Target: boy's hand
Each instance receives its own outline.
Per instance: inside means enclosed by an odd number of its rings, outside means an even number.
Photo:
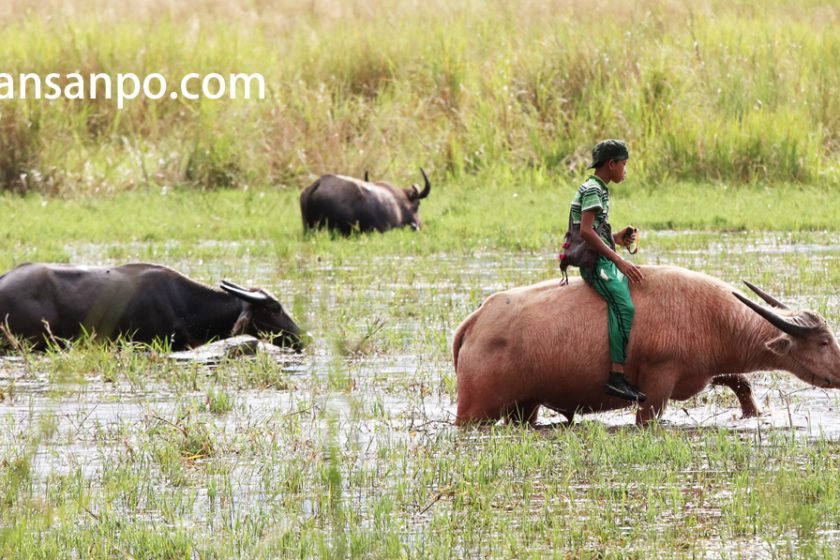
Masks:
[[[629,250],[633,244],[636,240],[638,235],[638,229],[632,226],[633,225],[629,225],[618,233],[616,236],[616,243],[624,247]]]
[[[619,259],[615,266],[633,283],[641,283],[644,278],[640,268],[632,263],[623,259]]]

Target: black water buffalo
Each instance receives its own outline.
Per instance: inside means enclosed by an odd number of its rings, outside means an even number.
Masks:
[[[56,264],[26,263],[0,277],[0,321],[7,335],[28,339],[36,349],[43,349],[51,339],[61,340],[76,338],[86,333],[110,340],[122,335],[139,342],[151,342],[156,339],[169,341],[174,351],[239,334],[266,337],[276,345],[300,349],[302,345],[299,328],[283,309],[279,301],[264,290],[243,288],[227,281],[222,282],[220,291],[194,281],[167,267],[142,263],[128,264],[116,267],[91,267]]]
[[[324,175],[302,191],[300,200],[304,231],[326,227],[347,236],[354,230],[366,232],[375,230],[381,232],[394,228],[408,226],[418,230],[422,225],[418,212],[420,201],[429,195],[431,185],[428,177],[421,167],[425,186],[421,191],[416,184],[406,189],[398,188],[386,182],[368,182],[367,172],[363,180],[337,175]]]

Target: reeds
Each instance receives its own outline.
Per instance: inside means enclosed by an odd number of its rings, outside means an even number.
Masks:
[[[418,4],[379,0],[301,5],[284,2],[259,2],[243,10],[205,0],[194,13],[179,4],[164,1],[122,10],[115,3],[80,0],[54,8],[68,17],[49,19],[46,9],[32,8],[17,17],[7,15],[0,55],[3,71],[15,75],[22,72],[161,72],[173,83],[189,72],[262,72],[270,91],[267,100],[135,100],[119,111],[113,101],[4,101],[0,111],[0,177],[4,189],[59,194],[107,192],[166,185],[206,188],[286,186],[300,188],[311,176],[329,172],[404,178],[419,164],[456,177],[499,169],[539,168],[563,176],[580,173],[592,144],[603,137],[627,138],[641,180],[654,183],[675,179],[695,181],[836,183],[840,102],[840,71],[829,53],[840,53],[837,9],[779,1],[755,8],[744,2],[712,2],[700,7],[688,2],[641,2],[630,8],[619,2],[466,2],[454,7],[442,2]]]

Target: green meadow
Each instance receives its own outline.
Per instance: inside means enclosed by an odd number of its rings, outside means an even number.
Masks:
[[[161,262],[212,286],[222,279],[271,289],[311,338],[305,352],[293,356],[262,346],[255,356],[173,359],[165,346],[79,341],[66,349],[37,353],[0,346],[0,558],[833,558],[840,545],[840,394],[807,386],[785,372],[761,372],[753,378],[763,417],[741,420],[735,395],[719,387],[671,405],[659,424],[639,430],[630,409],[584,417],[566,428],[548,411],[537,429],[510,426],[458,429],[452,425],[456,391],[450,340],[459,323],[494,291],[552,278],[573,192],[586,175],[589,151],[598,139],[617,136],[629,142],[628,180],[613,189],[612,223],[641,228],[639,264],[676,264],[718,276],[736,288],[749,279],[789,304],[819,311],[834,328],[840,323],[840,65],[840,8],[829,2],[531,1],[406,2],[393,0],[216,2],[49,0],[0,6],[0,73],[161,73],[174,83],[188,72],[261,72],[267,83],[266,100],[129,100],[121,111],[114,100],[0,99],[0,273],[28,260],[106,265],[137,261]],[[424,229],[341,239],[322,233],[304,237],[298,203],[299,191],[323,173],[365,174],[403,186],[421,181],[419,166],[429,173],[433,190],[420,206]]]

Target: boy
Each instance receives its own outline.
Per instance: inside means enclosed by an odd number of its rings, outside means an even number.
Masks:
[[[597,144],[592,151],[592,162],[589,168],[596,170],[580,187],[571,205],[572,222],[580,225],[580,237],[599,254],[594,272],[582,269],[581,276],[607,301],[610,357],[612,363],[608,381],[604,389],[607,394],[632,401],[645,402],[646,396],[630,384],[624,373],[626,349],[634,317],[634,307],[630,296],[628,280],[640,284],[644,278],[639,267],[625,260],[615,252],[616,244],[627,247],[636,240],[636,231],[629,226],[613,236],[609,231],[600,235],[596,231],[605,221],[608,225],[609,203],[609,182],[620,183],[625,179],[625,167],[630,155],[626,144],[619,140],[606,140]]]

